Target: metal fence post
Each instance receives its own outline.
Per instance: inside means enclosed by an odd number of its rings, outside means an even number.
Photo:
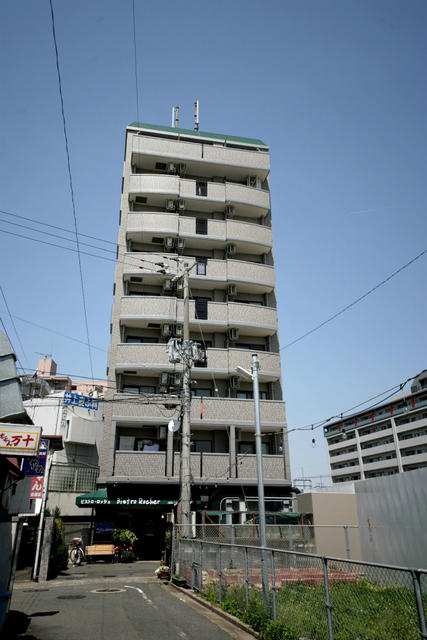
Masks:
[[[345,547],[346,545],[346,556],[348,560],[351,560],[351,554],[350,543],[349,539],[348,526],[344,524]]]
[[[323,570],[324,576],[325,600],[325,604],[326,608],[328,629],[328,636],[329,640],[333,640],[332,616],[331,612],[332,608],[330,600],[330,593],[329,586],[327,558],[326,557],[322,557]]]
[[[275,568],[275,553],[273,549],[271,552],[271,572],[272,592],[273,616],[273,620],[277,619],[276,595],[276,591]]]
[[[249,565],[248,552],[248,548],[246,547],[244,548],[245,562],[245,591],[246,605],[246,609],[248,608],[249,602]]]
[[[417,608],[418,618],[419,619],[420,637],[422,639],[427,639],[426,623],[422,592],[420,581],[420,572],[417,570],[412,570],[411,572],[413,580],[414,590]]]
[[[219,544],[218,553],[218,567],[219,587],[219,602],[221,605],[222,601],[222,562],[221,553],[222,549],[221,544]]]
[[[178,572],[175,571],[175,555],[176,543],[175,539],[176,533],[176,526],[177,525],[173,524],[172,531],[171,548],[170,569],[170,580],[174,574]]]
[[[194,589],[194,585],[195,581],[194,579],[195,571],[195,561],[194,538],[191,542],[191,588]]]
[[[289,548],[290,551],[293,551],[293,532],[292,525],[288,525]],[[290,568],[294,568],[295,566],[295,558],[294,554],[290,554]]]
[[[203,586],[203,544],[200,540],[200,544],[199,565],[199,592],[202,592]]]

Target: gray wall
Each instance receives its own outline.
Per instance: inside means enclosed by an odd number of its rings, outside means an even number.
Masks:
[[[363,559],[369,561],[421,568],[427,568],[427,469],[421,469],[385,477],[373,478],[355,483]]]

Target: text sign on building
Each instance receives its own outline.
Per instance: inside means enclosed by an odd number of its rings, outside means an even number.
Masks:
[[[32,499],[38,499],[42,498],[43,485],[44,479],[43,477],[33,477],[31,480],[31,485],[29,498]]]
[[[36,426],[10,424],[0,424],[0,454],[18,456],[37,456],[38,452],[42,427]]]
[[[43,476],[45,471],[47,454],[49,443],[48,439],[41,439],[40,444],[38,457],[24,458],[22,468],[23,473],[27,476]]]
[[[68,392],[64,392],[64,404],[67,405],[75,406],[94,410],[98,410],[99,404],[99,399]]]

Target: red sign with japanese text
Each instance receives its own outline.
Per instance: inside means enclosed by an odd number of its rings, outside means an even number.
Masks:
[[[44,479],[43,477],[32,477],[31,482],[30,495],[30,499],[42,498],[43,485]]]

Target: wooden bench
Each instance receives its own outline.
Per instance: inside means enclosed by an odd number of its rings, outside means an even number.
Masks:
[[[94,558],[99,557],[110,557],[112,562],[114,561],[115,548],[113,544],[104,544],[98,543],[100,544],[95,544],[87,546],[85,552],[88,562],[91,562]]]

